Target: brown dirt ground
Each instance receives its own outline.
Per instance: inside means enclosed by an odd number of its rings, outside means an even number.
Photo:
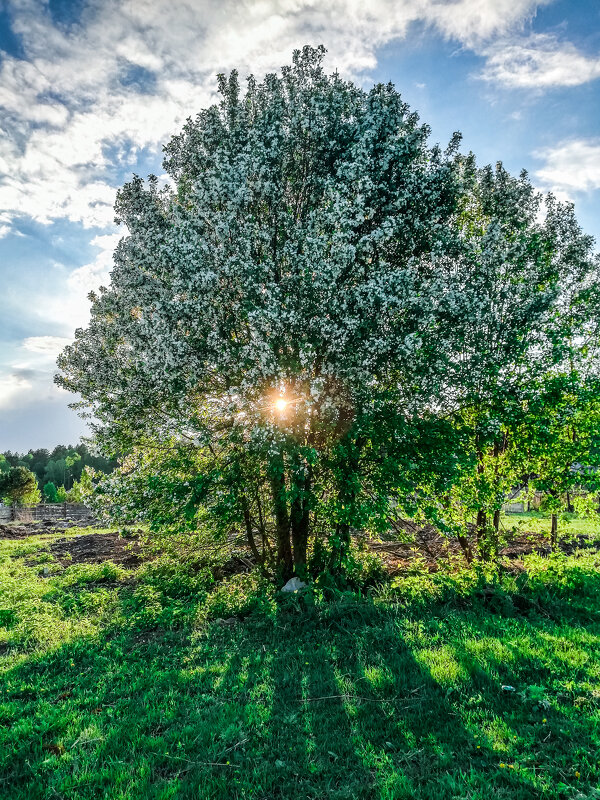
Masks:
[[[93,532],[55,540],[50,545],[50,550],[64,566],[79,563],[101,563],[108,560],[126,567],[133,567],[141,562],[139,535],[141,531],[131,530],[126,538],[115,532],[101,533]],[[79,522],[41,520],[43,521],[15,522],[8,524],[0,524],[0,539],[21,539],[31,536],[63,533],[74,527],[90,527]]]
[[[416,557],[423,559],[423,567],[432,572],[438,571],[442,562],[454,560],[459,562],[463,560],[463,554],[460,546],[456,540],[443,537],[431,525],[423,528],[410,528],[410,532],[415,536],[414,544],[400,541],[388,542],[369,542],[369,548],[380,556],[390,574],[397,574],[409,568]],[[517,566],[524,555],[534,552],[544,555],[552,553],[548,537],[540,533],[523,531],[511,537],[505,546],[499,550],[499,555]],[[559,548],[567,554],[578,548],[584,548],[593,544],[584,536],[580,536],[575,539],[559,539]],[[472,550],[476,551],[474,537],[470,535],[469,540]],[[407,523],[407,530],[411,523]]]
[[[52,553],[63,566],[79,563],[101,563],[107,561],[129,568],[137,566],[142,560],[140,553],[140,544],[137,538],[122,538],[118,532],[85,534],[67,539],[59,539],[51,544],[50,549]]]
[[[94,526],[98,524],[96,521],[90,519],[85,521],[57,520],[22,521],[0,524],[0,539],[16,539],[25,538],[30,536],[52,534],[65,531],[75,527],[81,528]]]

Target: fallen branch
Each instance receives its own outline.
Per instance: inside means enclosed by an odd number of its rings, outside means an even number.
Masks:
[[[198,761],[194,761],[183,757],[173,756],[166,753],[159,753],[155,751],[151,751],[155,755],[165,757],[172,760],[176,760],[184,762],[192,766],[201,765],[217,767],[226,767],[234,769],[240,769],[239,765],[233,765],[226,762]]]
[[[296,702],[315,702],[325,700],[339,699],[363,701],[377,703],[393,703],[407,699],[405,698],[399,698],[379,699],[347,694],[336,694],[338,695],[333,695],[314,697],[301,698],[296,700]],[[407,709],[411,708],[411,706],[404,706],[403,708]]]

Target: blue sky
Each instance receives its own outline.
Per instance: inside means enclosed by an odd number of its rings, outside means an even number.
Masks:
[[[480,164],[502,160],[511,171],[527,168],[535,185],[574,202],[582,227],[600,239],[600,2],[591,0],[271,0],[0,0],[0,448],[21,450],[76,441],[86,428],[67,404],[73,399],[52,384],[56,355],[88,317],[87,293],[109,280],[112,252],[119,237],[112,210],[116,189],[135,172],[161,174],[161,147],[188,117],[215,99],[215,73],[235,68],[259,76],[289,62],[292,50],[306,43],[326,45],[329,65],[366,87],[377,81],[393,81],[411,106],[431,125],[433,141],[446,142],[454,130],[462,130],[464,150],[473,150]]]

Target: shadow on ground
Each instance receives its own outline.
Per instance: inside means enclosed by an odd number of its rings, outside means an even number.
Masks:
[[[2,675],[0,796],[18,800],[41,798],[89,799],[161,798],[368,799],[507,798],[514,799],[595,797],[591,788],[598,780],[600,670],[598,664],[600,625],[582,619],[565,624],[535,615],[506,617],[488,610],[449,608],[417,613],[349,598],[317,606],[309,597],[282,599],[273,618],[257,615],[170,630],[128,623],[129,604],[123,604],[115,624],[45,654],[24,653]]]

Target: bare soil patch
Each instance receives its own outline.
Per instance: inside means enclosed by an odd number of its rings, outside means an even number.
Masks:
[[[117,532],[100,533],[93,530],[94,523],[83,523],[71,520],[42,520],[38,521],[15,522],[0,525],[0,539],[21,539],[33,536],[59,534],[74,528],[90,527],[91,533],[56,540],[50,544],[49,550],[63,566],[80,563],[90,564],[108,561],[127,567],[137,566],[141,561],[139,537],[141,530],[133,531],[125,539]]]
[[[19,539],[39,535],[45,535],[59,533],[76,527],[78,528],[93,527],[99,524],[93,520],[78,521],[72,520],[51,520],[30,521],[22,521],[0,524],[0,539]]]
[[[59,539],[51,544],[50,550],[64,566],[77,563],[86,564],[101,563],[109,561],[127,568],[132,568],[138,565],[142,560],[140,543],[136,534],[132,535],[132,538],[124,538],[117,532],[84,534],[67,539]]]
[[[368,542],[369,549],[382,558],[388,572],[393,575],[404,571],[414,565],[415,556],[420,559],[423,567],[431,572],[438,571],[442,562],[451,560],[464,558],[461,547],[456,539],[449,539],[443,536],[431,526],[419,528],[407,521],[400,524],[415,540],[411,542],[400,541]],[[499,551],[500,556],[511,561],[517,561],[525,555],[535,552],[541,555],[549,555],[552,551],[548,536],[541,533],[524,531],[510,537],[508,542]],[[596,545],[591,537],[581,535],[574,538],[560,539],[558,543],[560,550],[568,554],[580,549]],[[471,535],[468,540],[472,550],[476,552],[475,536]]]

